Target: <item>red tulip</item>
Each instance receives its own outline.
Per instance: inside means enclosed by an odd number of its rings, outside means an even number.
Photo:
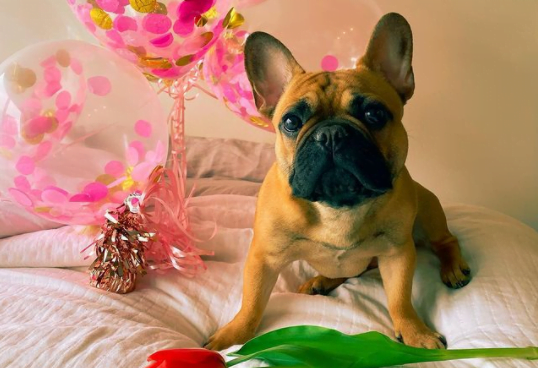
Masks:
[[[167,350],[162,350],[152,354],[147,358],[151,363],[145,368],[226,368],[225,360],[219,353],[205,349],[171,349]]]

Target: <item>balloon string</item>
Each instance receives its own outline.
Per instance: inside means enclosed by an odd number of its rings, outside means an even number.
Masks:
[[[204,255],[212,255],[213,252],[200,249],[194,246],[192,242],[199,241],[192,234],[186,209],[190,198],[186,196],[186,187],[187,167],[185,143],[185,105],[186,95],[194,86],[199,74],[199,68],[195,67],[185,77],[170,84],[160,80],[162,85],[158,92],[167,94],[174,99],[174,104],[168,118],[170,137],[170,153],[166,167],[158,166],[150,175],[147,186],[142,194],[141,214],[148,225],[148,231],[155,233],[155,238],[150,244],[148,251],[148,260],[152,269],[163,269],[174,268],[190,278],[206,268],[201,258]],[[211,237],[216,234],[216,227]]]
[[[195,84],[194,87],[198,89],[210,97],[212,97],[214,99],[218,99],[218,97],[214,94],[205,88],[199,85],[200,84]]]

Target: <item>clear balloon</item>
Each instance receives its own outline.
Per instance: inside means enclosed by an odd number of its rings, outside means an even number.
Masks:
[[[122,203],[129,193],[142,189],[151,171],[166,160],[168,137],[165,115],[156,94],[142,74],[132,65],[106,49],[79,41],[71,40],[37,44],[20,51],[0,64],[0,171],[2,175],[0,182],[0,196],[16,202],[31,212],[53,221],[68,224],[98,224],[102,222],[105,211]]]
[[[246,28],[249,32],[258,31],[264,31],[273,35],[285,44],[291,51],[300,64],[307,70],[312,71],[322,70],[331,71],[342,68],[353,68],[359,57],[363,54],[372,30],[382,13],[375,0],[270,0],[240,10],[248,24]]]
[[[203,65],[204,80],[218,99],[225,103],[229,109],[248,123],[268,131],[275,132],[269,119],[259,114],[256,108],[252,90],[245,71],[243,48],[247,35],[255,31],[265,31],[280,39],[291,51],[302,66],[307,70],[315,71],[319,70],[332,71],[343,68],[353,68],[366,47],[372,29],[382,13],[373,0],[273,0],[269,1],[239,0],[235,3],[247,23],[242,27],[234,30],[226,30],[224,34],[206,54]]]
[[[274,128],[269,119],[262,115],[257,111],[251,86],[246,74],[244,63],[244,55],[243,50],[245,41],[248,34],[246,31],[228,31],[225,36],[218,40],[210,51],[205,56],[203,66],[203,75],[205,81],[217,98],[221,101],[233,112],[247,122],[259,128],[272,132],[274,132]]]
[[[178,79],[192,69],[219,37],[225,28],[233,28],[236,22],[230,0],[184,0],[180,1],[168,0],[67,0],[80,21],[104,44],[121,56],[135,64],[151,79]]]

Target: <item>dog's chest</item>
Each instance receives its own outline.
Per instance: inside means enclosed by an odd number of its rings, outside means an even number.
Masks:
[[[326,242],[319,242],[308,240],[300,241],[298,245],[300,252],[300,258],[306,261],[322,275],[330,278],[351,277],[357,276],[365,270],[372,259],[377,256],[389,253],[393,246],[386,236],[379,234],[358,241],[347,249],[338,249]]]

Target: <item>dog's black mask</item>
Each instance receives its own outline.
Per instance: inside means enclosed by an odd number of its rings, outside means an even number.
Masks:
[[[294,168],[289,180],[294,196],[314,202],[319,201],[334,207],[354,206],[367,199],[376,197],[383,194],[392,189],[392,177],[390,169],[378,147],[360,130],[344,120],[334,120],[318,124],[303,140],[298,148],[294,164]]]

